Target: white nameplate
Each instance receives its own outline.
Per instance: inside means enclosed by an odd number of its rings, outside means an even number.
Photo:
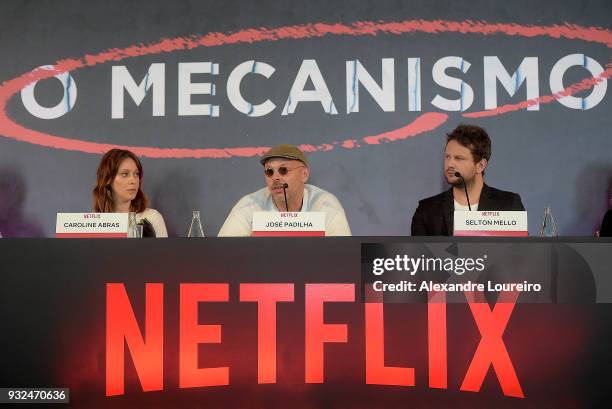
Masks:
[[[527,211],[454,211],[454,236],[495,236],[518,237],[524,237],[528,236],[528,232]]]
[[[123,238],[127,237],[128,221],[128,213],[57,213],[56,224],[56,238],[91,238],[110,237]]]
[[[325,236],[325,212],[253,212],[252,236]]]

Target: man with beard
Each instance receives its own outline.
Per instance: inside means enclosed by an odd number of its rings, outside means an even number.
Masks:
[[[351,232],[343,209],[337,198],[332,194],[312,185],[306,184],[310,174],[309,164],[303,152],[298,148],[292,145],[283,144],[274,147],[264,154],[260,162],[264,167],[266,187],[245,196],[234,206],[224,223],[218,236],[251,236],[252,230],[253,211],[292,212],[308,211],[325,213],[325,222],[326,236],[350,236]],[[285,193],[283,187],[286,183],[287,204],[285,200]]]
[[[437,195],[420,201],[412,219],[411,232],[412,236],[451,236],[453,232],[453,211],[460,210],[487,211],[525,211],[519,194],[503,191],[490,187],[484,183],[484,173],[491,155],[491,141],[485,130],[479,127],[471,125],[460,125],[447,136],[447,142],[445,150],[444,173],[447,182],[452,186],[449,190]],[[465,187],[462,180],[456,175],[457,171],[465,181]],[[464,188],[467,187],[470,203],[467,196]]]

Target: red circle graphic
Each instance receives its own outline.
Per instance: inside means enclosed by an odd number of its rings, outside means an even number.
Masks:
[[[166,39],[150,45],[136,45],[121,49],[112,49],[93,55],[86,55],[80,58],[60,60],[53,65],[53,69],[36,69],[0,84],[0,135],[19,141],[57,149],[99,154],[115,147],[129,149],[141,156],[155,158],[213,158],[246,157],[260,155],[267,150],[267,146],[192,149],[180,148],[163,148],[140,146],[122,146],[87,141],[44,133],[24,127],[7,116],[6,107],[9,99],[28,85],[36,81],[79,69],[128,58],[165,53],[202,47],[215,47],[232,44],[293,40],[330,36],[375,36],[379,34],[399,35],[417,32],[434,34],[441,33],[452,33],[490,35],[499,34],[529,38],[538,37],[578,40],[602,44],[612,49],[612,31],[603,28],[585,27],[569,24],[541,26],[464,21],[460,22],[437,20],[433,21],[410,20],[395,22],[357,22],[350,24],[334,24],[320,23],[270,28],[245,29],[232,33],[209,33],[204,35]],[[448,118],[448,114],[431,112],[422,114],[406,126],[378,134],[325,143],[317,146],[305,144],[300,146],[307,152],[329,151],[338,147],[347,149],[407,139],[433,130],[445,123]],[[590,78],[569,86],[559,93],[504,106],[488,111],[464,113],[463,117],[474,118],[498,115],[522,109],[534,104],[545,104],[580,91],[590,89],[593,85],[612,77],[612,63],[608,62],[604,72],[598,77]]]

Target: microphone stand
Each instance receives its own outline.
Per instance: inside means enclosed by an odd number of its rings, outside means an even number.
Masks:
[[[286,192],[286,188],[288,188],[288,184],[286,183],[284,183],[282,187],[283,187],[284,198],[286,206],[286,211],[289,212],[288,207],[288,202]]]
[[[471,211],[471,207],[468,193],[467,186],[465,180],[462,175],[458,172],[455,172],[455,176],[460,178],[464,187],[465,192],[469,211]]]

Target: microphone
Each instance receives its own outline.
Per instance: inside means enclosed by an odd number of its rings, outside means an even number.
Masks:
[[[105,185],[104,201],[103,202],[102,212],[106,212],[106,207],[107,199],[109,194],[112,194],[112,190],[111,186],[107,184],[108,185]]]
[[[465,180],[461,174],[457,171],[456,171],[454,175],[459,178],[460,178],[464,187],[469,211],[471,211],[471,207],[468,193],[467,186]]]
[[[288,189],[288,185],[289,184],[285,183],[281,186],[283,187],[284,198],[286,206],[286,210],[288,213],[288,202],[286,192],[287,187]]]

